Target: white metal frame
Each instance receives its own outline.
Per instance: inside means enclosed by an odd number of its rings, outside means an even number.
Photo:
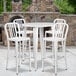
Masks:
[[[14,23],[10,22],[12,23],[6,23],[4,26],[5,31],[7,39],[8,48],[7,55],[6,65],[6,69],[9,69],[7,68],[8,66],[9,52],[10,50],[11,52],[10,47],[11,47],[10,44],[11,41],[15,42],[15,46],[16,60],[16,73],[18,76],[18,68],[19,70],[18,66],[19,68],[20,55],[21,55],[19,50],[21,50],[21,46],[18,44],[21,43],[21,40],[23,44],[22,47],[23,45],[22,50],[23,53],[24,49],[25,45],[24,47],[24,41],[28,41],[29,45],[29,70],[31,70],[31,53],[30,42],[30,38],[20,36],[20,31],[21,33],[20,28],[20,27],[18,23]],[[20,48],[19,49],[19,47],[20,47]],[[24,57],[24,56],[23,55],[23,57]]]
[[[67,20],[63,19],[56,18],[53,23],[66,23],[66,21]],[[45,36],[48,34],[52,34],[52,27],[51,30],[45,31]]]
[[[55,24],[56,23],[66,23],[66,20],[61,18],[58,18],[54,19],[53,23]],[[45,37],[47,37],[47,34],[51,36],[52,36],[53,29],[52,31],[53,28],[51,26],[51,29],[47,31],[45,31]],[[53,47],[53,44],[49,45],[47,45],[46,48],[50,48],[51,47],[53,51],[52,45]],[[45,52],[45,58],[46,56],[46,50]],[[63,45],[58,45],[61,47]],[[63,43],[62,42],[62,44],[63,44]]]
[[[20,19],[16,19],[12,22],[19,23],[21,30],[20,34],[26,37],[27,36],[29,35],[27,34],[33,34],[33,30],[30,30],[26,28],[23,27],[26,26],[26,22],[25,19],[21,18]],[[31,40],[30,43],[32,40],[31,38]],[[31,47],[32,47],[32,46],[31,45]]]
[[[42,52],[43,48],[42,44],[43,44],[44,30],[44,27],[52,27],[53,25],[53,23],[47,22],[34,22],[30,23],[25,23],[27,24],[23,26],[26,28],[27,27],[32,27],[33,29],[33,49],[34,47],[33,51],[34,49],[34,53],[35,67],[35,72],[37,69],[37,59],[38,45],[38,34],[40,34],[40,40],[41,52],[41,56],[42,56]],[[39,29],[39,33],[38,31]],[[40,58],[42,59],[42,57]]]
[[[53,25],[55,26],[54,27],[52,33],[52,37],[44,37],[43,39],[43,43],[44,49],[43,50],[47,49],[46,48],[46,42],[48,41],[53,43],[53,47],[52,45],[53,49],[55,58],[54,60],[55,66],[55,75],[57,75],[57,59],[58,61],[57,57],[58,47],[58,42],[61,42],[62,44],[62,49],[64,52],[64,56],[66,67],[67,70],[67,66],[66,55],[66,46],[65,48],[66,44],[66,40],[69,27],[68,24],[64,23],[57,23]],[[43,51],[42,65],[43,72],[44,70],[44,59],[47,59],[43,56],[45,56],[45,51]]]
[[[26,30],[28,29],[23,27],[23,25],[27,25],[24,23],[26,23],[25,19],[15,19],[13,22],[19,23],[21,27],[21,28],[25,28],[24,29],[25,33],[28,34],[32,34],[33,32],[33,30]],[[22,30],[22,31],[23,31],[23,30]]]

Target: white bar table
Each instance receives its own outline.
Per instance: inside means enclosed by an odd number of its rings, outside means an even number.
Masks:
[[[50,22],[33,22],[31,23],[25,23],[24,27],[32,27],[33,29],[33,44],[34,48],[33,46],[34,50],[35,60],[35,70],[37,70],[37,57],[38,45],[38,30],[39,28],[40,36],[40,40],[41,52],[43,51],[43,47],[45,46],[42,45],[43,43],[44,29],[44,27],[52,27],[54,24]]]

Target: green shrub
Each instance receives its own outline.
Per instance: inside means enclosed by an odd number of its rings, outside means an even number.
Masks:
[[[7,1],[6,4],[6,9],[7,11],[11,11],[12,10],[12,6],[11,3],[12,5],[12,0],[5,0]]]
[[[75,12],[74,8],[70,5],[69,5],[67,0],[62,0],[58,1],[60,0],[55,0],[55,3],[59,9],[61,13],[66,13],[66,14],[70,13],[74,13]]]
[[[3,0],[0,0],[0,15],[1,13],[2,11],[3,13]]]
[[[26,11],[28,6],[32,3],[32,0],[23,0],[22,9],[22,11]]]
[[[67,13],[65,14],[72,13],[76,13],[76,0],[54,0],[55,5],[58,7],[61,13]],[[27,7],[31,4],[32,0],[22,0],[23,2],[22,7],[22,11],[26,11]],[[11,1],[13,0],[5,0],[7,1],[6,6],[6,10],[8,11],[12,11],[12,2]],[[3,12],[3,0],[0,0],[0,13]],[[74,4],[74,5],[73,6],[73,4]]]

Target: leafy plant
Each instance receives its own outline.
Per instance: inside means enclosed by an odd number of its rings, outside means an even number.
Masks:
[[[75,12],[74,8],[70,5],[68,4],[68,0],[55,0],[55,3],[59,9],[61,13],[68,13],[66,14],[70,13],[74,13]]]
[[[12,6],[11,3],[12,5],[12,0],[6,0],[6,9],[7,11],[11,11],[12,10]]]
[[[68,13],[66,14],[71,13],[76,13],[76,0],[54,0],[55,5],[58,7],[61,13]],[[22,10],[25,12],[27,8],[32,2],[32,0],[22,0]],[[6,10],[8,11],[12,11],[12,0],[6,0]],[[3,7],[4,0],[0,0],[0,13],[2,13],[4,9],[4,5]]]
[[[69,5],[71,5],[74,9],[76,14],[76,0],[68,0]]]
[[[2,11],[3,13],[3,0],[0,0],[0,15],[1,13]]]
[[[22,6],[22,10],[25,11],[26,11],[28,6],[32,3],[32,0],[22,0],[22,4],[23,2]]]

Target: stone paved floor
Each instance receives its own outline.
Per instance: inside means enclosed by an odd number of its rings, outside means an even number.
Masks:
[[[67,58],[68,70],[63,69],[65,68],[64,65],[64,59],[59,60],[58,64],[59,62],[58,75],[59,76],[76,76],[76,47],[67,47]],[[50,63],[47,61],[45,69],[45,72],[42,72],[41,69],[41,61],[39,60],[40,58],[40,51],[38,54],[38,70],[36,71],[34,71],[34,66],[32,62],[32,70],[30,73],[28,70],[28,60],[26,64],[25,62],[23,65],[21,65],[20,71],[19,69],[20,73],[19,76],[54,76],[54,70],[51,64],[52,63]],[[12,48],[10,54],[9,71],[8,69],[7,72],[5,68],[6,60],[6,56],[7,48],[3,46],[0,46],[0,76],[16,76],[16,74],[15,70],[16,72],[15,67],[15,58],[13,56],[14,52]],[[51,61],[50,58],[49,61]]]

